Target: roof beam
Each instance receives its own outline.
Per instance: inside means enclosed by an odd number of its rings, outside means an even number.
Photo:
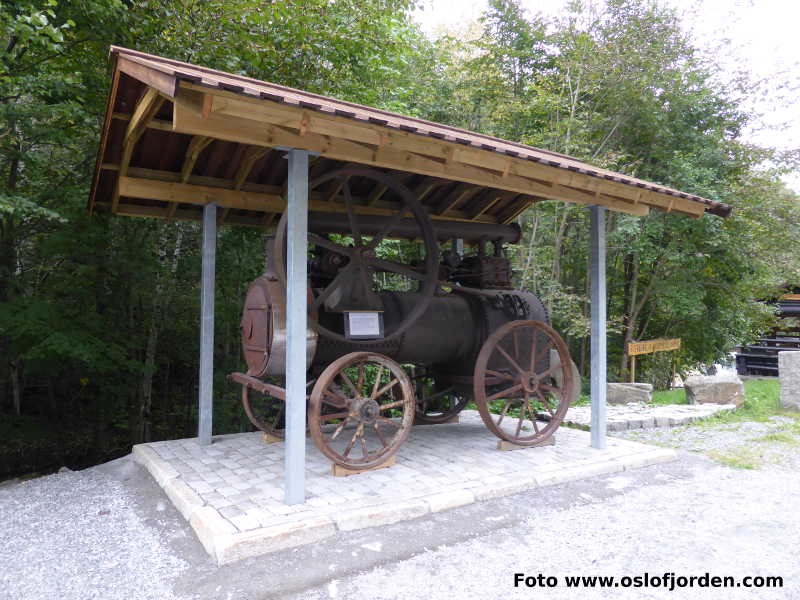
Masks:
[[[221,90],[209,90],[188,82],[181,82],[178,97],[199,111],[201,93],[217,94],[211,116],[228,116],[277,125],[303,131],[306,137],[310,132],[383,148],[392,148],[429,156],[448,163],[458,163],[492,170],[505,177],[514,175],[542,179],[551,183],[583,188],[589,191],[597,191],[639,204],[643,203],[696,216],[702,215],[706,209],[703,204],[689,199],[648,190],[635,185],[616,182],[561,167],[552,166],[472,146],[467,146],[345,118],[259,99],[245,97]],[[597,172],[602,174],[604,170],[598,168]]]
[[[120,176],[119,181],[121,196],[181,204],[203,205],[213,202],[224,209],[240,209],[258,212],[279,213],[285,209],[286,197],[277,186],[259,186],[265,190],[255,192],[205,185],[200,185],[140,177]],[[310,193],[309,210],[342,213],[347,211],[342,203],[325,201],[323,193]],[[396,215],[398,206],[393,203],[381,202],[380,206],[370,207],[358,203],[355,207],[357,214],[389,216]],[[434,219],[457,221],[471,221],[464,212],[453,211],[445,215],[430,215]],[[484,216],[478,221],[486,223],[497,223],[493,217]]]
[[[181,90],[175,99],[173,128],[176,132],[210,136],[222,139],[255,145],[273,147],[278,146],[302,148],[335,159],[418,173],[441,179],[459,181],[521,193],[581,204],[601,204],[615,210],[641,216],[649,214],[649,207],[644,204],[635,204],[620,198],[598,197],[588,201],[585,195],[571,192],[568,188],[551,186],[531,179],[511,174],[504,177],[500,174],[493,174],[482,169],[458,163],[450,164],[386,146],[372,149],[351,141],[309,132],[302,136],[278,127],[267,126],[259,122],[212,113],[206,119],[197,110],[196,102],[186,99],[185,90]]]

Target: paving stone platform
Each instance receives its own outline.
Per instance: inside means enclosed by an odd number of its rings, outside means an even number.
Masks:
[[[476,502],[513,494],[524,490],[674,460],[675,451],[611,437],[605,450],[591,449],[589,432],[563,427],[556,432],[556,445],[505,452],[497,449],[497,439],[484,426],[477,411],[464,411],[458,424],[415,426],[396,456],[395,466],[346,477],[332,477],[331,464],[308,439],[306,483],[307,499],[304,505],[288,506],[282,502],[283,443],[265,444],[259,432],[214,436],[212,446],[200,446],[195,438],[136,445],[133,450],[135,460],[146,467],[179,511],[190,523],[207,552],[220,564],[301,545],[318,542],[345,531],[393,523]]]
[[[607,405],[606,412],[607,431],[621,431],[686,425],[692,422],[709,417],[719,412],[733,410],[737,407],[733,404],[655,405],[634,402],[623,405]],[[590,427],[591,411],[590,406],[569,407],[563,423],[585,428]]]

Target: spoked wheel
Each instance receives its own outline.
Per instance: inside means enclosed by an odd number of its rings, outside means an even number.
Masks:
[[[560,425],[565,415],[576,384],[570,367],[571,361],[566,343],[550,326],[538,321],[513,321],[497,329],[485,342],[476,361],[474,381],[475,400],[482,418],[489,430],[502,439],[521,446],[535,445],[548,439]],[[540,412],[548,413],[549,420],[546,424],[537,422],[536,415]],[[560,360],[551,366],[550,349],[556,349]]]
[[[329,365],[318,378],[311,394],[309,409],[309,425],[312,438],[320,451],[336,463],[353,470],[363,470],[382,464],[394,454],[408,435],[414,417],[414,396],[410,379],[399,364],[383,355],[366,352],[346,354]]]
[[[349,167],[322,175],[309,183],[309,192],[332,189],[344,197],[343,209],[346,213],[346,223],[334,236],[308,233],[308,241],[315,246],[314,252],[330,270],[331,278],[316,290],[308,309],[313,315],[326,309],[334,314],[354,310],[383,310],[377,293],[383,289],[397,290],[418,287],[421,296],[414,308],[398,322],[387,324],[382,337],[387,340],[399,335],[420,318],[430,303],[438,286],[438,267],[439,251],[431,221],[418,199],[406,186],[387,174],[364,167]],[[356,182],[382,188],[395,199],[394,209],[376,225],[357,213],[358,204],[351,191]],[[382,255],[382,241],[395,237],[403,222],[410,218],[415,223],[423,256],[415,260],[396,255]],[[274,259],[278,277],[285,286],[286,262],[287,212],[284,212],[276,229]],[[311,318],[308,324],[327,338],[352,343],[362,343],[356,339],[349,339],[342,333]]]
[[[469,395],[457,390],[454,385],[449,385],[438,382],[435,378],[422,373],[414,378],[415,388],[415,418],[418,423],[427,424],[440,424],[448,421],[459,414],[467,405],[470,399]]]
[[[251,423],[266,434],[282,439],[284,438],[285,418],[285,404],[283,400],[266,395],[256,390],[249,389],[243,384],[242,389],[242,403],[246,414]]]

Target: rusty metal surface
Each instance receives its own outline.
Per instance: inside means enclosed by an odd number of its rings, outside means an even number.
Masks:
[[[501,439],[520,446],[538,445],[549,439],[562,422],[573,396],[574,380],[570,365],[571,361],[566,343],[551,327],[539,321],[521,320],[510,322],[494,331],[484,344],[475,363],[474,398],[482,418],[488,429]],[[543,409],[549,413],[550,419],[546,425],[537,423],[537,413]],[[551,349],[557,350],[559,361],[551,365],[550,356]],[[502,383],[488,383],[487,376],[501,379]]]
[[[206,87],[340,117],[385,128],[446,141],[630,186],[700,203],[709,212],[723,216],[729,215],[730,207],[724,204],[586,164],[565,155],[451,127],[219,71],[113,46],[111,51],[117,66],[118,84],[112,89],[90,202],[90,210],[99,209],[108,210],[108,200],[113,194],[117,179],[116,171],[102,169],[103,165],[119,163],[126,121],[108,117],[112,114],[131,115],[144,86],[142,79],[157,87],[167,96],[173,95],[180,80]],[[462,184],[482,192],[475,196],[464,192],[457,182],[444,180],[421,202],[433,215],[440,215],[444,207],[463,212],[468,219],[480,215],[503,222],[511,220],[535,200],[535,196],[505,192],[483,212],[482,207],[488,186]],[[132,157],[130,166],[158,171],[150,175],[180,174],[186,149],[192,136],[174,133],[171,129],[171,104],[166,102],[155,118],[161,125],[144,133]],[[223,186],[231,181],[247,151],[246,145],[215,140],[199,156],[192,173],[196,177],[213,179],[199,184]],[[285,161],[276,159],[278,152],[270,152],[258,160],[243,183],[243,189],[256,192],[259,185],[281,186],[285,180]],[[198,208],[187,204],[169,212],[163,202],[127,199],[133,213],[184,219],[198,219]],[[224,222],[233,224],[270,226],[272,220],[252,211],[233,209],[224,213]],[[432,178],[411,175],[408,183],[412,188]],[[320,165],[323,171],[341,163],[320,158]]]

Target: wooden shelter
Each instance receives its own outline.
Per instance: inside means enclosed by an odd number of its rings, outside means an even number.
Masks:
[[[425,212],[442,231],[452,222],[493,226],[512,223],[533,202],[549,199],[591,206],[592,446],[605,448],[606,339],[605,248],[605,209],[641,216],[655,209],[697,218],[709,213],[727,217],[730,206],[586,164],[571,157],[455,128],[118,47],[112,47],[113,75],[88,210],[122,215],[203,221],[199,443],[211,443],[216,225],[223,224],[271,228],[284,211],[288,219],[287,259],[286,440],[285,496],[288,504],[304,502],[307,302],[306,273],[308,213],[344,213],[346,206],[341,183],[309,188],[309,181],[347,165],[368,165],[401,180],[421,202]],[[390,215],[398,213],[399,200],[386,185],[353,183],[351,205],[359,215]]]
[[[311,178],[348,163],[371,165],[399,176],[420,198],[433,220],[509,223],[536,200],[549,199],[589,205],[641,216],[656,208],[698,217],[707,212],[726,216],[731,208],[719,203],[585,164],[568,156],[247,78],[112,46],[113,78],[89,210],[108,211],[119,215],[200,220],[203,205],[212,201],[222,208],[219,223],[270,227],[285,207],[287,166],[280,149],[300,147],[317,155],[311,166]],[[379,215],[392,211],[392,200],[381,187],[361,190],[357,203],[359,213]],[[342,202],[335,188],[312,194],[309,206],[312,211],[342,212]]]

